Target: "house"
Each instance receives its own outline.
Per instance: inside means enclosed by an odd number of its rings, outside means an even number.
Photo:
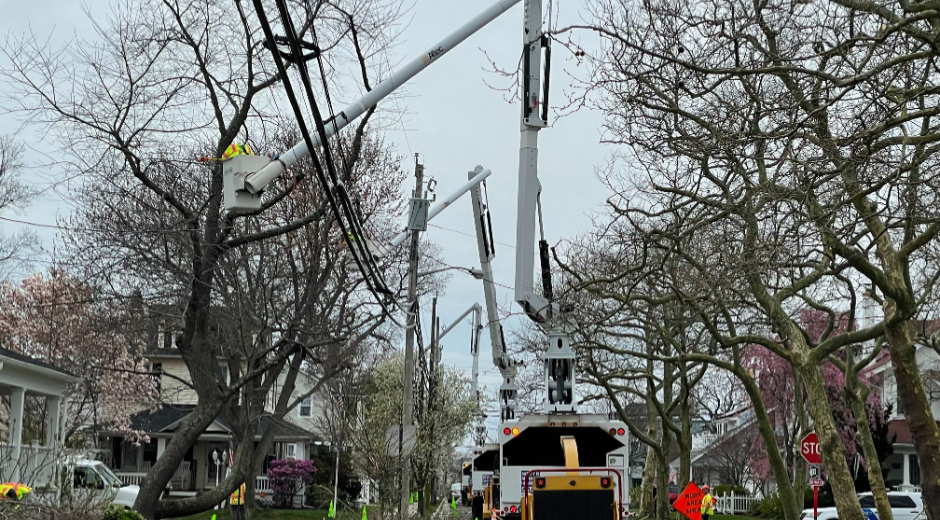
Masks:
[[[21,482],[28,483],[35,487],[53,484],[54,462],[58,456],[62,437],[61,427],[63,414],[67,408],[66,389],[82,380],[52,365],[0,347],[0,395],[4,400],[9,399],[9,412],[4,414],[6,421],[0,421],[0,482]],[[24,413],[25,403],[30,397],[45,400],[47,414],[38,431],[24,432],[25,417]],[[25,437],[31,433],[32,438],[24,445]]]
[[[178,426],[196,406],[199,397],[189,384],[191,380],[188,369],[176,344],[179,327],[172,307],[155,307],[150,310],[151,325],[146,353],[159,393],[162,406],[156,410],[140,410],[132,414],[130,429],[137,433],[133,435],[122,432],[105,432],[99,435],[109,452],[109,463],[125,483],[138,484],[163,453]],[[224,479],[233,438],[231,425],[223,413],[214,420],[185,455],[167,489],[167,496],[193,496]],[[267,465],[271,460],[283,458],[308,459],[318,437],[314,432],[323,412],[315,397],[305,398],[284,420],[265,416],[259,421],[255,435],[257,441],[270,428],[277,428],[273,445],[255,480],[256,493],[263,498],[271,489],[267,477]],[[213,316],[218,325],[212,328],[213,340],[235,347],[242,341],[254,341],[256,336],[242,332],[227,333],[222,316],[216,311]],[[304,395],[311,386],[305,377],[298,377],[294,396]],[[228,374],[226,359],[219,357],[220,373]],[[274,396],[281,390],[282,378],[271,391]],[[266,411],[271,411],[274,400],[269,398],[265,406]],[[149,438],[149,442],[138,442],[139,433]]]

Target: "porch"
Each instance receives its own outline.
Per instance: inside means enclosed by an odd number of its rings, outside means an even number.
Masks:
[[[895,419],[888,422],[889,438],[894,435],[893,453],[887,457],[881,467],[886,471],[885,482],[888,489],[903,491],[921,491],[921,475],[920,466],[913,443],[913,437],[907,419]]]
[[[107,434],[104,444],[109,447],[111,466],[124,483],[139,485],[151,468],[162,455],[177,425],[191,412],[191,407],[166,407],[161,410],[141,413],[132,417],[132,429],[146,432],[150,439],[149,443],[134,443],[124,439],[122,435],[115,433]],[[166,496],[177,497],[190,497],[215,487],[225,478],[229,467],[229,452],[232,448],[232,432],[228,422],[220,416],[206,429],[196,442],[187,452],[167,486]],[[264,418],[259,425],[256,440],[260,440],[262,432],[273,427],[278,429],[274,444],[255,479],[256,497],[269,498],[272,490],[266,474],[270,460],[289,458],[303,460],[309,458],[313,434],[292,424],[281,421],[275,423],[271,418]]]
[[[9,404],[6,428],[6,439],[0,440],[0,481],[24,482],[34,487],[53,485],[56,458],[61,439],[61,419],[67,406],[64,396],[68,386],[82,380],[51,365],[8,350],[0,348],[0,394]],[[27,402],[45,405],[45,418],[26,415]]]

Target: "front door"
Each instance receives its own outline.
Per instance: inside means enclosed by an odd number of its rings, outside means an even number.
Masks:
[[[207,477],[205,485],[208,487],[214,487],[225,478],[227,462],[226,444],[219,442],[209,442],[206,448],[206,473]]]

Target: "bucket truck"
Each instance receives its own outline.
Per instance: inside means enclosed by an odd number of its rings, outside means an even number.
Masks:
[[[616,520],[625,514],[624,498],[629,496],[629,483],[627,478],[629,434],[625,424],[599,414],[578,414],[575,396],[576,355],[570,344],[569,332],[574,328],[553,299],[549,252],[541,203],[541,184],[538,177],[538,134],[548,123],[548,76],[551,56],[550,39],[542,30],[541,0],[524,0],[525,14],[523,32],[520,139],[517,208],[515,298],[529,318],[543,330],[548,340],[544,353],[543,376],[546,392],[544,413],[504,419],[499,428],[499,475],[493,479],[498,499],[493,504],[493,516],[509,520],[549,520],[571,518]],[[539,226],[538,245],[542,292],[536,292],[534,281],[536,222]]]

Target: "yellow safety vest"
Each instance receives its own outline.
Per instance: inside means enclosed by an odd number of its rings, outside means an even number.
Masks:
[[[701,510],[702,514],[713,515],[714,513],[714,499],[710,493],[706,493],[702,500],[702,505]]]
[[[31,488],[25,485],[17,483],[5,483],[0,485],[0,499],[5,499],[22,500],[25,495],[31,492]]]
[[[248,145],[244,144],[237,143],[233,143],[227,148],[225,152],[222,156],[222,161],[239,155],[254,155],[254,154]]]
[[[240,488],[234,491],[230,496],[230,505],[244,505],[244,497],[246,490],[246,486],[243,482],[240,487]]]

